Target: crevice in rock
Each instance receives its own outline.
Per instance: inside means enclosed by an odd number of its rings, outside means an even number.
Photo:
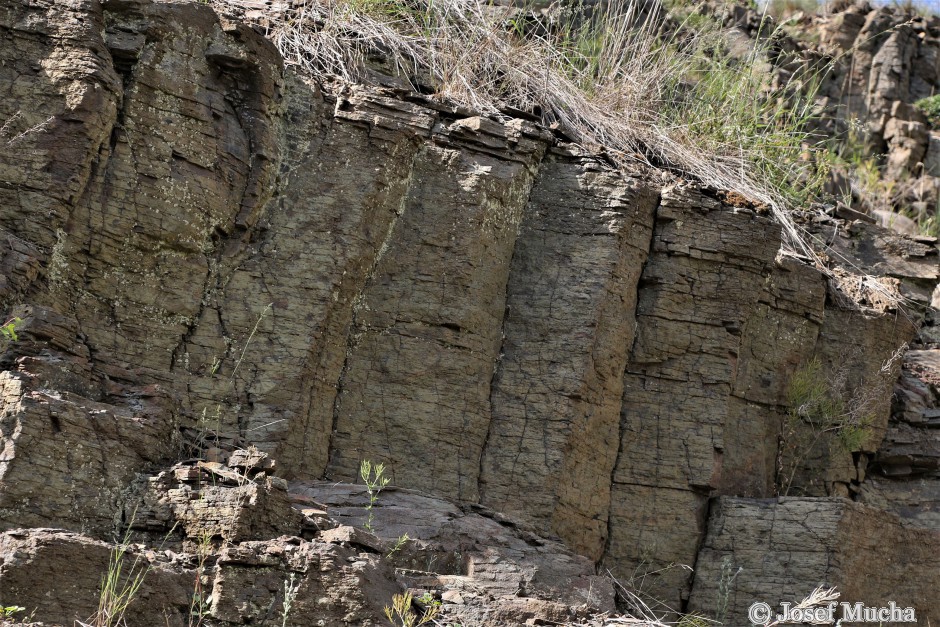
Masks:
[[[686,614],[690,611],[691,591],[695,586],[695,580],[698,570],[698,563],[705,543],[712,511],[715,502],[715,498],[708,498],[705,505],[703,517],[695,553],[695,558],[690,566],[691,569],[689,579],[689,595],[681,597],[681,604],[679,610],[680,614]]]
[[[513,253],[509,257],[508,263],[510,270],[506,276],[506,282],[503,289],[504,309],[503,315],[500,325],[500,345],[492,369],[489,385],[488,401],[489,405],[489,420],[486,433],[481,446],[477,469],[477,503],[485,505],[484,463],[491,437],[494,422],[493,401],[493,395],[494,385],[498,378],[504,352],[506,339],[506,325],[511,313],[509,303],[509,291],[511,276],[511,270],[518,251],[518,239],[522,225],[528,212],[532,193],[538,182],[549,146],[540,154],[537,163],[533,164],[531,177],[522,207],[520,220],[513,243]]]
[[[637,296],[633,313],[633,341],[627,353],[627,363],[621,376],[625,377],[633,363],[633,356],[638,336],[639,323],[640,293],[646,285],[658,283],[658,281],[644,280],[648,264],[653,257],[656,239],[657,225],[660,219],[659,212],[662,200],[661,190],[657,195],[652,212],[651,228],[646,257],[641,270],[636,288]],[[616,484],[615,478],[619,468],[623,451],[622,442],[626,432],[625,421],[621,413],[618,423],[617,445],[617,452],[610,476],[610,494],[608,506],[607,527],[603,553],[595,564],[598,574],[602,574],[602,565],[609,555],[612,535],[612,517],[613,491]],[[621,412],[622,408],[622,396],[621,398]]]
[[[358,343],[360,322],[358,318],[358,312],[363,305],[366,290],[374,281],[376,271],[394,236],[397,225],[407,208],[407,203],[417,161],[424,148],[420,148],[412,152],[410,165],[398,208],[395,212],[368,269],[361,282],[358,292],[351,300],[352,316],[349,322],[345,342],[345,352],[343,364],[336,381],[335,394],[333,401],[332,421],[328,438],[326,457],[326,465],[321,471],[325,473],[333,460],[334,440],[339,424],[344,386],[344,382],[348,372],[350,355]]]

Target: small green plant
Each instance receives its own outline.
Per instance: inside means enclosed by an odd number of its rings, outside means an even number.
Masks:
[[[14,317],[1,326],[0,327],[0,337],[4,344],[16,341],[18,340],[17,328],[23,323],[22,319],[18,317]]]
[[[716,609],[715,618],[717,622],[723,624],[727,614],[728,606],[734,581],[743,568],[734,569],[732,556],[729,555],[724,557],[722,561],[718,589],[718,596],[716,604]]]
[[[925,114],[931,127],[935,128],[940,127],[940,94],[920,99],[914,103],[915,107]]]
[[[830,446],[835,445],[848,452],[858,451],[872,435],[872,405],[876,400],[880,385],[859,385],[853,390],[847,390],[846,373],[841,369],[831,377],[827,377],[818,358],[814,358],[795,371],[790,381],[787,398],[789,409],[781,437],[778,464],[778,490],[781,495],[786,496],[792,487],[795,476],[807,456],[815,450],[824,437],[830,438]]]
[[[299,590],[300,584],[296,579],[296,574],[291,572],[289,579],[284,581],[284,600],[282,606],[282,623],[281,627],[286,627],[290,611]]]
[[[149,564],[141,564],[141,556],[137,555],[128,567],[126,561],[129,543],[129,535],[111,551],[108,570],[102,579],[97,612],[88,621],[89,627],[117,627],[125,624],[124,618],[127,610],[137,595],[150,568]]]
[[[373,509],[375,505],[378,501],[380,492],[388,485],[390,479],[384,476],[385,466],[381,463],[373,465],[371,461],[367,460],[363,460],[360,465],[360,476],[364,482],[369,496],[369,502],[366,507],[367,513],[367,520],[364,527],[369,531],[373,531],[374,514]]]
[[[403,548],[406,543],[410,541],[410,538],[407,533],[399,537],[394,545],[390,551],[386,554],[386,558],[389,559],[397,552]]]
[[[211,597],[207,592],[204,579],[206,574],[205,569],[206,563],[212,551],[211,534],[207,531],[200,536],[197,552],[198,560],[195,577],[194,588],[189,611],[189,627],[202,627],[204,621],[211,609]]]
[[[417,599],[424,609],[420,615],[412,609],[413,595],[409,592],[392,596],[392,605],[384,608],[385,614],[390,623],[396,627],[414,627],[431,622],[441,613],[441,603],[435,599],[430,593],[426,593]]]
[[[25,611],[25,607],[14,605],[9,606],[0,606],[0,619],[10,619],[14,618],[15,614]]]

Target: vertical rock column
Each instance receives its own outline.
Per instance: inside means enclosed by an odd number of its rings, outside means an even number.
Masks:
[[[643,580],[643,590],[673,609],[679,609],[689,593],[690,575],[704,528],[707,497],[719,485],[731,389],[737,364],[743,324],[755,306],[780,244],[780,226],[748,209],[734,209],[687,187],[665,190],[658,213],[651,255],[640,282],[636,337],[626,369],[621,424],[621,444],[613,479],[608,546],[603,564],[619,579],[656,572]]]
[[[180,349],[199,317],[207,287],[214,250],[219,239],[251,227],[271,194],[280,154],[276,139],[279,113],[281,60],[272,45],[246,27],[236,33],[224,31],[210,6],[141,3],[109,6],[107,42],[125,90],[110,144],[101,153],[91,180],[59,235],[51,264],[64,280],[51,280],[51,304],[70,307],[98,358],[126,370],[151,373],[171,387],[181,383],[169,372],[186,357]]]
[[[74,2],[16,3],[6,2],[0,5],[0,130],[0,206],[0,225],[4,230],[0,250],[13,248],[12,234],[48,255],[66,224],[75,199],[80,196],[92,175],[102,148],[107,145],[122,99],[120,77],[111,66],[102,36],[104,19],[99,2],[79,0]],[[4,283],[12,278],[4,272]]]
[[[940,530],[940,351],[933,347],[926,350],[913,350],[906,353],[903,360],[903,372],[896,385],[891,418],[885,438],[876,454],[861,491],[860,500],[871,505],[897,513],[912,524]]]
[[[423,146],[415,158],[409,189],[399,218],[358,301],[335,406],[335,426],[329,477],[355,479],[361,459],[387,463],[397,484],[460,499],[477,500],[480,459],[490,422],[490,384],[500,347],[510,261],[522,215],[545,144],[535,131],[521,124],[503,126],[482,118],[469,118],[438,127],[431,143]]]
[[[756,303],[743,328],[724,439],[725,444],[719,493],[739,496],[766,497],[775,494],[777,489],[780,438],[786,418],[786,404],[792,375],[811,360],[825,315],[827,289],[825,276],[816,269],[794,258],[780,255],[763,291],[755,295]]]
[[[649,184],[601,168],[595,161],[556,156],[544,163],[526,209],[510,272],[502,354],[492,388],[493,421],[483,459],[480,500],[492,508],[544,524],[580,553],[600,560],[606,538],[611,474],[618,446],[618,429],[624,370],[635,327],[636,286],[648,252],[657,193]]]
[[[0,526],[24,524],[79,528],[102,535],[110,532],[136,474],[180,455],[176,436],[177,395],[186,382],[171,372],[181,344],[202,306],[209,253],[218,234],[248,228],[264,204],[278,156],[274,143],[281,62],[271,44],[245,26],[225,32],[209,6],[139,2],[105,3],[80,1],[8,4],[0,9],[0,89],[6,96],[0,115],[17,106],[4,132],[21,132],[12,161],[0,157],[2,224],[16,233],[7,240],[20,275],[4,296],[23,321],[19,340],[8,346],[7,365],[15,358],[27,368],[3,373],[0,412]],[[10,177],[17,158],[20,172]]]
[[[432,111],[353,86],[335,94],[321,92],[315,84],[290,74],[284,88],[290,130],[279,192],[256,239],[228,242],[216,265],[207,305],[185,348],[191,377],[188,411],[201,420],[200,428],[212,428],[217,410],[225,433],[234,433],[276,455],[282,473],[319,478],[326,467],[337,382],[342,371],[353,308],[402,210],[416,153],[437,119]]]

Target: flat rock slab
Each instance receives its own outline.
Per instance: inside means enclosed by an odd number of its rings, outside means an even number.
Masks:
[[[371,511],[365,486],[322,482],[293,482],[290,487],[290,494],[299,507],[312,500],[325,505],[330,517],[345,525],[327,532],[325,537],[350,545],[374,550],[379,539],[390,562],[397,567],[400,581],[413,588],[422,587],[442,593],[452,590],[459,592],[462,602],[447,608],[458,618],[470,619],[486,608],[491,617],[501,615],[509,621],[540,616],[548,620],[572,620],[615,610],[613,584],[609,578],[597,576],[591,560],[573,553],[558,541],[541,537],[528,525],[477,505],[459,505],[418,492],[390,487],[383,489]],[[551,599],[552,603],[541,607],[539,600]],[[368,521],[373,533],[362,532]],[[518,603],[529,609],[522,612]],[[407,533],[408,541],[399,542]]]

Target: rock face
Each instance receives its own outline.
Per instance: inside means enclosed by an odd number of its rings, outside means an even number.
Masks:
[[[891,419],[883,444],[872,461],[872,470],[861,494],[864,502],[892,511],[922,527],[940,530],[940,435],[938,431],[938,386],[940,382],[940,364],[935,350],[912,350],[905,354],[903,371],[896,388]]]
[[[603,556],[610,504],[610,476],[616,461],[624,371],[636,328],[637,287],[650,244],[657,196],[648,184],[607,173],[590,162],[559,155],[547,159],[530,197],[511,264],[502,351],[492,384],[492,416],[481,466],[481,501],[501,511],[547,522],[575,548],[596,560]]]
[[[920,100],[934,96],[940,87],[940,15],[919,14],[911,9],[895,11],[879,2],[841,0],[816,14],[802,14],[785,29],[793,38],[782,46],[781,66],[788,68],[779,76],[783,83],[797,74],[801,65],[809,64],[826,68],[825,78],[819,84],[817,104],[824,121],[822,132],[838,135],[847,142],[849,159],[872,157],[882,165],[886,183],[875,191],[857,183],[835,182],[834,187],[849,205],[874,215],[881,211],[883,223],[900,232],[911,227],[905,219],[912,216],[922,222],[934,214],[940,192],[940,129],[937,118],[926,115],[926,109],[914,105]]]
[[[382,492],[379,503],[370,510],[364,486],[318,482],[291,483],[291,493],[298,505],[313,503],[324,506],[342,526],[320,535],[354,544],[384,547],[386,555],[396,565],[399,578],[409,588],[439,593],[445,603],[448,620],[461,624],[523,624],[532,617],[559,622],[587,621],[593,615],[615,612],[614,584],[608,577],[595,575],[594,561],[584,556],[574,554],[557,541],[541,538],[532,527],[476,504],[455,505],[415,492],[393,488]],[[376,536],[360,531],[367,523],[373,528]],[[400,542],[406,533],[409,540]]]
[[[936,554],[931,544],[937,540],[934,532],[905,526],[894,516],[841,499],[784,499],[769,501],[721,497],[716,502],[711,513],[708,532],[697,562],[692,607],[709,612],[721,612],[720,604],[725,604],[725,616],[744,616],[755,599],[767,601],[776,608],[779,600],[799,601],[812,590],[806,588],[806,581],[816,581],[840,587],[843,600],[853,606],[857,601],[871,607],[887,607],[892,600],[899,607],[925,608],[930,606],[928,590],[937,585]],[[906,590],[905,582],[912,572],[924,573],[926,588]],[[918,625],[932,620],[930,611],[918,610]]]
[[[38,528],[25,530],[8,531],[0,535],[0,546],[3,556],[0,562],[4,599],[21,599],[21,607],[37,608],[34,619],[54,624],[71,624],[76,619],[87,620],[97,612],[101,578],[108,570],[112,555],[112,546],[75,532]],[[183,625],[177,618],[190,607],[192,577],[179,565],[166,560],[157,561],[156,555],[141,555],[137,561],[129,551],[124,571],[133,577],[146,571],[146,587],[128,610],[127,619],[135,624],[158,624],[166,614],[176,619],[170,624]]]
[[[141,0],[24,0],[0,6],[0,113],[7,150],[0,151],[0,307],[17,322],[17,339],[3,343],[0,403],[0,602],[25,606],[39,622],[69,624],[93,615],[115,535],[131,532],[148,575],[128,624],[188,624],[195,610],[206,625],[260,624],[288,614],[289,624],[379,624],[392,595],[404,588],[438,595],[449,621],[472,625],[599,620],[615,610],[613,577],[658,600],[666,612],[710,608],[726,559],[743,570],[724,618],[742,625],[749,602],[807,593],[822,580],[842,587],[851,601],[912,603],[922,617],[940,621],[931,556],[940,546],[933,487],[914,494],[895,479],[870,480],[869,462],[891,477],[937,474],[931,439],[935,392],[914,367],[932,355],[899,357],[915,337],[938,271],[936,242],[899,237],[866,223],[831,220],[809,225],[853,264],[887,277],[879,285],[913,299],[903,312],[873,297],[836,263],[828,273],[780,250],[780,228],[763,210],[728,190],[707,190],[654,170],[618,171],[527,120],[491,120],[398,88],[346,84],[286,68],[273,45],[247,23],[220,18],[208,4]],[[808,515],[816,548],[779,577],[759,569],[761,552],[784,561]],[[391,482],[369,520],[358,475],[361,460],[385,463]],[[792,382],[814,378],[843,411],[822,424]],[[867,576],[893,551],[908,560],[877,582]],[[897,127],[889,139],[914,155],[913,129]],[[891,389],[903,366],[905,396],[891,408]],[[81,571],[77,577],[53,577],[62,563]],[[909,530],[898,515],[934,528]]]

